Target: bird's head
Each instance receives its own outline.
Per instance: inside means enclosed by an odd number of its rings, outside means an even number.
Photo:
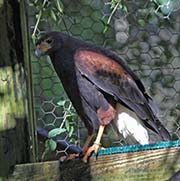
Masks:
[[[48,55],[60,48],[62,47],[63,43],[64,35],[58,32],[49,32],[44,35],[36,42],[36,46],[35,55],[39,57],[43,55]]]

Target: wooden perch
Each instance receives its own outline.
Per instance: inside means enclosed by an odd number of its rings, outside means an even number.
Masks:
[[[88,180],[97,180],[110,181],[108,180],[119,181],[153,181],[164,181],[169,179],[176,171],[180,169],[180,147],[174,147],[172,148],[160,149],[127,153],[116,154],[103,156],[99,156],[97,161],[95,157],[92,157],[88,163],[84,163],[78,160],[70,161],[63,163],[59,165],[59,161],[54,161],[37,163],[16,165],[15,169],[12,175],[9,176],[9,180],[15,180],[13,179],[22,180],[55,180],[68,181],[75,180],[73,181]]]

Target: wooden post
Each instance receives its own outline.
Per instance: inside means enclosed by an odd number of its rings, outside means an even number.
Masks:
[[[59,165],[58,161],[43,162],[39,163],[30,164],[16,165],[15,170],[12,175],[8,178],[10,181],[14,179],[19,180],[34,180],[38,181],[43,180],[49,180],[72,181],[70,180],[79,181],[87,181],[91,180],[96,181],[110,181],[108,180],[118,181],[164,181],[169,179],[176,171],[180,169],[180,147],[173,147],[175,148],[160,149],[127,153],[116,154],[103,156],[99,156],[97,161],[95,157],[91,158],[88,163],[84,163],[78,160],[72,161],[68,161]]]
[[[26,163],[31,161],[35,161],[35,142],[35,132],[31,134],[34,129],[34,120],[31,115],[32,107],[29,109],[28,103],[28,99],[32,100],[30,93],[27,94],[27,82],[31,80],[25,79],[31,75],[27,74],[28,64],[25,63],[29,61],[27,34],[27,27],[25,21],[26,13],[23,5],[24,1],[12,0],[4,1],[0,0],[0,20],[1,24],[0,33],[0,177],[8,174],[13,171],[15,164]]]
[[[22,37],[24,52],[24,60],[25,62],[24,67],[27,73],[27,94],[28,100],[27,105],[28,111],[28,119],[29,121],[28,128],[31,139],[30,161],[32,162],[36,162],[38,159],[38,151],[37,140],[36,125],[36,121],[34,109],[33,94],[32,77],[32,71],[30,51],[30,40],[28,28],[27,17],[26,1],[22,0],[20,2],[20,8],[21,22],[21,26],[23,33],[22,32]]]

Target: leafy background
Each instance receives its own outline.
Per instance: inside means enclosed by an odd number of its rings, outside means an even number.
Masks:
[[[153,97],[159,109],[159,116],[163,123],[173,135],[173,139],[178,139],[180,135],[180,65],[180,11],[178,8],[180,4],[178,0],[171,1],[167,0],[141,1],[129,0],[130,1],[112,0],[56,0],[37,0],[35,1],[29,0],[28,5],[28,14],[30,34],[32,41],[32,69],[35,109],[37,121],[37,125],[49,131],[56,129],[58,134],[59,129],[66,129],[60,135],[62,139],[69,141],[73,143],[82,145],[87,135],[86,129],[79,119],[66,95],[60,82],[52,66],[48,57],[44,57],[38,61],[34,55],[34,42],[45,32],[51,30],[61,31],[80,38],[87,41],[107,47],[115,51],[124,58],[127,64],[136,72],[143,82],[147,90]],[[110,128],[111,131],[103,137],[103,144],[106,146],[116,146],[128,144],[123,138],[119,139],[113,130]],[[153,140],[157,140],[156,136],[152,135]]]

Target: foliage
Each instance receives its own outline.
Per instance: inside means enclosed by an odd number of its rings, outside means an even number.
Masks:
[[[40,21],[44,19],[48,19],[56,23],[61,20],[63,16],[64,8],[63,4],[61,0],[55,0],[51,1],[45,0],[41,1],[37,0],[33,2],[33,4],[37,11],[36,17],[36,21],[32,35],[32,39],[34,44],[35,44],[35,42],[39,37],[38,32],[37,34],[39,23],[40,25]]]
[[[76,114],[71,102],[68,99],[64,98],[63,99],[57,102],[57,105],[63,108],[63,119],[61,124],[59,128],[55,128],[49,131],[48,134],[48,138],[45,142],[45,150],[42,155],[41,159],[43,160],[46,154],[50,151],[55,151],[57,147],[57,145],[56,140],[59,139],[57,138],[63,134],[61,133],[65,133],[68,135],[64,138],[61,139],[71,138],[69,140],[70,143],[77,144],[77,140],[73,137],[74,130],[75,120],[77,120],[77,114]]]
[[[134,7],[138,7],[137,8],[131,9],[128,1],[118,0],[112,0],[107,3],[104,4],[108,6],[109,6],[110,10],[107,21],[104,21],[105,28],[104,29],[104,33],[107,32],[107,31],[110,26],[111,21],[114,15],[118,12],[122,13],[121,14],[121,16],[126,16],[134,14],[134,22],[137,22],[140,26],[144,26],[146,24],[146,20],[148,20],[148,22],[156,23],[157,21],[157,17],[170,19],[169,18],[170,16],[173,11],[177,11],[177,7],[179,7],[180,9],[179,5],[180,3],[176,0],[161,0],[143,1],[137,1],[131,3],[134,4],[130,6]],[[141,16],[137,16],[138,13]]]
[[[164,18],[169,18],[172,12],[177,11],[180,4],[177,0],[168,0],[136,1],[132,1],[114,0],[110,0],[105,3],[105,6],[108,6],[110,14],[103,16],[102,14],[102,21],[104,25],[104,33],[106,33],[107,32],[111,22],[113,18],[117,12],[120,12],[122,16],[126,16],[134,14],[134,19],[140,26],[144,26],[146,22],[146,18],[148,21],[152,21],[153,23],[157,22],[157,17]],[[66,27],[66,24],[63,19],[64,15],[64,8],[63,1],[61,0],[57,0],[51,1],[47,0],[39,1],[41,0],[37,0],[33,2],[33,6],[35,7],[37,12],[36,15],[36,21],[32,35],[32,39],[34,44],[39,35],[38,29],[41,21],[48,21],[53,23],[51,24],[58,24],[62,21]],[[137,14],[139,14],[141,18],[138,18]],[[132,9],[131,10],[130,6],[136,8]]]
[[[127,11],[127,6],[124,4],[122,0],[111,0],[110,4],[109,2],[110,6],[111,12],[106,23],[105,22],[104,33],[107,32],[109,26],[113,16],[117,10],[123,11],[123,12],[127,13],[128,9]]]
[[[102,14],[102,22],[104,25],[104,33],[106,33],[107,32],[111,22],[113,18],[117,12],[120,12],[122,16],[126,16],[134,14],[135,20],[140,26],[144,26],[146,22],[145,22],[147,18],[149,20],[147,21],[152,21],[153,23],[157,21],[157,17],[165,18],[169,18],[172,12],[177,10],[177,8],[179,4],[178,0],[167,0],[137,1],[131,1],[115,0],[111,0],[107,2],[106,1],[105,6],[108,6],[110,14],[103,16]],[[51,22],[56,25],[60,22],[63,21],[63,22],[66,27],[66,24],[63,19],[64,15],[64,6],[62,0],[55,0],[51,1],[47,0],[39,1],[41,0],[37,0],[33,2],[33,6],[35,7],[37,12],[36,15],[36,22],[33,30],[32,37],[33,42],[35,45],[35,41],[39,38],[39,31],[38,31],[40,24],[41,21],[47,21]],[[140,14],[140,18],[137,18],[137,13]],[[132,9],[129,7],[132,6],[136,8]]]
[[[63,115],[63,119],[61,124],[59,128],[55,128],[49,131],[48,136],[48,138],[45,143],[45,151],[43,152],[42,159],[44,158],[46,154],[50,151],[55,151],[57,146],[56,140],[58,136],[61,136],[65,131],[69,139],[70,137],[69,142],[72,143],[76,144],[77,140],[73,137],[74,130],[74,120],[77,119],[77,116],[71,102],[69,100],[65,95],[62,99],[57,102],[57,104],[61,109],[62,107]],[[53,1],[45,0],[41,1],[37,0],[33,2],[33,6],[34,6],[37,12],[35,18],[36,16],[36,21],[34,27],[31,37],[34,45],[36,41],[40,36],[40,30],[41,20],[42,22],[45,20],[52,22],[54,24],[58,24],[61,20],[63,21],[64,10],[64,6],[61,0],[55,0]],[[61,139],[67,139],[65,138],[67,137],[63,138]]]
[[[71,137],[73,135],[74,129],[75,120],[77,120],[77,113],[76,115],[75,110],[72,105],[72,103],[68,100],[70,99],[65,99],[61,100],[57,103],[58,105],[63,107],[64,113],[63,120],[60,127],[62,129],[64,126],[65,128],[65,129],[67,132],[69,137]]]

